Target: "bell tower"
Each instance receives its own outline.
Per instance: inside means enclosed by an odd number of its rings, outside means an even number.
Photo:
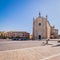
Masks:
[[[41,13],[39,11],[39,17],[41,17]]]
[[[48,19],[48,15],[46,15],[46,19]]]

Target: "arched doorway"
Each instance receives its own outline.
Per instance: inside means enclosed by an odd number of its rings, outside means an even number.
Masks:
[[[41,40],[41,35],[40,36],[39,34],[38,39]]]

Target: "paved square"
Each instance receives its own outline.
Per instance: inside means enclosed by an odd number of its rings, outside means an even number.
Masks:
[[[46,42],[44,41],[0,41],[0,60],[60,60],[60,46],[56,46],[58,43],[55,41],[49,41],[49,44],[47,45],[42,45],[43,42]]]

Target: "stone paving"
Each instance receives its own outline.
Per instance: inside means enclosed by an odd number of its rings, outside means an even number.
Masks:
[[[57,42],[49,42],[49,44],[48,45],[45,45],[45,46],[41,45],[42,43],[40,41],[35,41],[33,42],[33,41],[26,41],[25,42],[23,41],[23,42],[21,42],[22,44],[20,44],[20,42],[18,42],[16,43],[16,41],[14,42],[9,41],[9,42],[0,42],[0,48],[1,50],[0,50],[0,60],[60,60],[60,46],[55,46],[57,44]],[[2,49],[1,48],[3,48],[3,46],[8,48],[7,46],[4,46],[6,43],[8,46],[10,46],[9,48],[12,46],[14,47],[13,45],[15,45],[15,46],[19,46],[19,43],[23,48],[20,48],[18,47],[18,49],[13,48],[13,49],[11,48],[11,49],[7,49],[5,48],[5,50],[2,51]],[[8,43],[9,43],[10,45],[8,45]],[[26,43],[23,45],[23,43]],[[15,45],[15,44],[18,44],[18,45]],[[2,45],[4,43],[4,45]],[[29,46],[31,44],[31,46]],[[26,44],[28,44],[26,45]],[[39,44],[37,45],[37,44]],[[26,46],[24,47],[24,46]],[[29,43],[28,42],[29,42]],[[14,43],[14,44],[13,43]],[[11,44],[12,44],[12,45]],[[11,45],[11,46],[10,45]],[[23,45],[23,46],[22,46]],[[27,47],[28,46],[28,47]],[[33,46],[33,47],[32,46]]]

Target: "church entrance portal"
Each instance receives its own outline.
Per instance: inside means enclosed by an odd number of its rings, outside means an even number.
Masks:
[[[41,35],[38,36],[39,40],[41,40]]]

